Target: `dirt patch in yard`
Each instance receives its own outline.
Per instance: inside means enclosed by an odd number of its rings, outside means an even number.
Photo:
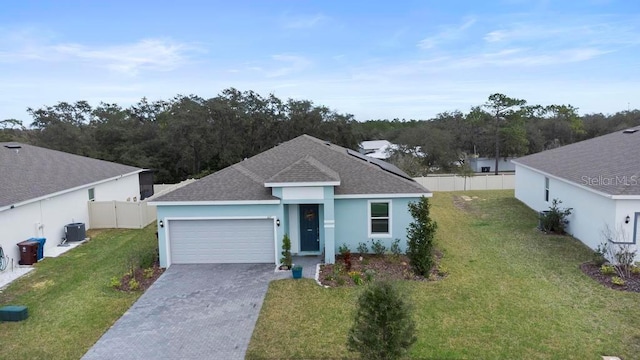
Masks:
[[[427,279],[421,275],[416,274],[411,267],[409,259],[406,255],[384,255],[362,254],[355,253],[351,254],[351,268],[347,269],[345,259],[342,255],[336,256],[336,264],[328,264],[322,265],[320,269],[319,280],[322,285],[333,287],[361,285],[372,280],[399,280],[432,281],[438,280],[446,276],[448,272],[440,266],[440,260],[442,257],[442,253],[436,251],[434,264]]]
[[[583,263],[580,267],[582,271],[596,281],[605,286],[616,290],[634,292],[640,292],[640,274],[634,274],[632,273],[630,277],[624,279],[624,285],[617,285],[612,282],[612,278],[618,275],[606,275],[601,273],[601,267],[591,262]]]

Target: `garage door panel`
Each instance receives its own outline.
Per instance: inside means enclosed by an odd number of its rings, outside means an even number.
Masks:
[[[222,220],[169,220],[169,236],[171,251],[171,263],[275,263],[274,252],[273,221],[268,219],[226,219]]]

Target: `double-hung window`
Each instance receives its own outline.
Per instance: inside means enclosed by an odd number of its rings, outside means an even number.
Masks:
[[[369,205],[368,214],[368,229],[369,237],[392,237],[391,230],[391,200],[372,200],[367,204]]]

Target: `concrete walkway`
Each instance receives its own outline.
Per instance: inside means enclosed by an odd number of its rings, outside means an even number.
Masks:
[[[259,314],[269,282],[274,279],[289,277],[290,273],[275,273],[273,264],[203,264],[199,265],[172,265],[100,339],[85,355],[84,359],[243,359]]]

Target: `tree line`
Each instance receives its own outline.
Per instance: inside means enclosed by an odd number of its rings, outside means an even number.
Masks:
[[[252,91],[241,91],[229,88],[209,100],[193,95],[178,95],[172,99],[149,102],[146,98],[127,108],[103,102],[93,108],[87,101],[63,102],[27,111],[32,120],[28,128],[16,119],[0,120],[0,141],[17,141],[67,152],[155,170],[156,183],[170,183],[193,177],[200,177],[228,166],[305,133],[348,148],[357,149],[359,142],[365,140],[386,139],[398,145],[390,160],[412,175],[424,175],[431,172],[457,172],[470,156],[497,157],[520,156],[564,145],[640,124],[640,110],[624,111],[612,115],[594,114],[580,116],[572,105],[529,105],[525,100],[512,98],[502,94],[491,94],[487,101],[466,113],[455,111],[442,113],[430,120],[372,120],[358,123],[351,114],[341,114],[308,100],[281,100],[273,95],[263,96]]]

